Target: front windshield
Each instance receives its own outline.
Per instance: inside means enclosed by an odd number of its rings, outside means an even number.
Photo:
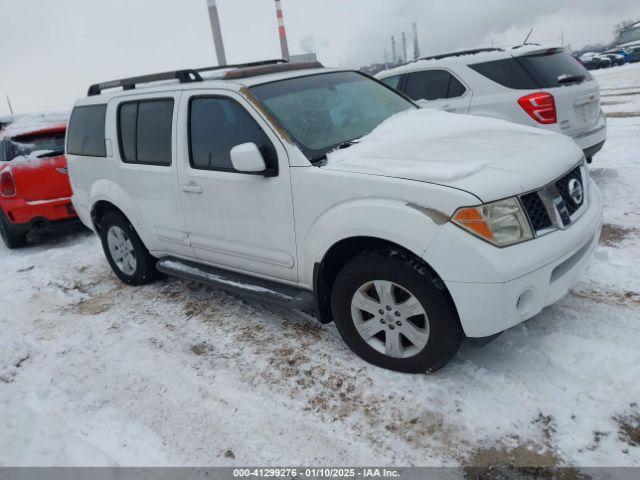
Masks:
[[[341,144],[363,137],[392,115],[417,106],[387,87],[357,72],[335,72],[289,79],[251,87],[253,93],[288,132],[309,159],[317,159]]]
[[[4,161],[9,161],[18,156],[24,155],[27,156],[33,152],[40,151],[64,151],[65,137],[64,133],[59,134],[35,137],[28,137],[9,139],[5,139],[4,143],[2,156]]]

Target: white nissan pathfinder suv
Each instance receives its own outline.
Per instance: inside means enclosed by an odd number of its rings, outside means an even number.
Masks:
[[[378,366],[405,372],[435,371],[453,357],[466,337],[481,339],[495,335],[526,320],[565,295],[587,266],[598,243],[602,214],[600,195],[589,176],[583,152],[566,136],[496,120],[423,109],[385,85],[358,72],[327,69],[318,64],[289,64],[275,61],[233,67],[171,72],[93,85],[72,111],[66,146],[75,207],[82,221],[99,235],[109,263],[120,280],[133,285],[149,282],[161,272],[304,309],[315,309],[322,324],[334,321],[345,342],[362,358]]]
[[[562,48],[527,45],[507,48],[489,48],[456,52],[429,57],[378,74],[377,78],[424,105],[457,113],[488,116],[562,133],[574,139],[584,152],[588,163],[604,145],[607,133],[606,117],[601,108],[600,90],[597,82],[579,61],[574,58]]]

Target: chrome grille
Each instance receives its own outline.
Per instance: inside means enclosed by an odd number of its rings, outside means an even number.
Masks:
[[[553,231],[566,228],[578,219],[585,210],[589,202],[588,168],[584,162],[568,173],[550,184],[538,190],[519,196],[521,204],[537,237]]]
[[[521,196],[521,202],[529,218],[532,227],[534,231],[538,231],[543,230],[552,226],[552,221],[537,191],[532,193]]]

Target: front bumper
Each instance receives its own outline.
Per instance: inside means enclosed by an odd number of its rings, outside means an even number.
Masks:
[[[3,198],[0,204],[5,217],[8,221],[8,226],[13,230],[22,230],[26,231],[30,230],[39,224],[45,224],[61,222],[78,218],[70,198],[64,198],[31,202],[25,200],[21,198],[13,198]]]
[[[447,224],[425,253],[425,259],[442,277],[456,305],[462,326],[466,335],[472,338],[488,337],[512,327],[536,315],[545,307],[554,303],[564,296],[578,280],[590,262],[598,244],[602,222],[602,203],[597,187],[592,185],[592,195],[589,208],[581,218],[565,230],[560,230],[521,244],[501,249],[476,238],[452,224]]]

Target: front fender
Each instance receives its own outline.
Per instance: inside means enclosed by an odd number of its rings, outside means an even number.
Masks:
[[[334,245],[343,240],[356,237],[371,237],[395,243],[422,258],[425,251],[438,232],[442,224],[448,221],[450,214],[433,209],[395,199],[363,198],[355,200],[347,201],[334,206],[318,217],[309,230],[303,242],[300,277],[301,284],[313,286],[313,269],[315,264],[321,261],[328,250]]]

